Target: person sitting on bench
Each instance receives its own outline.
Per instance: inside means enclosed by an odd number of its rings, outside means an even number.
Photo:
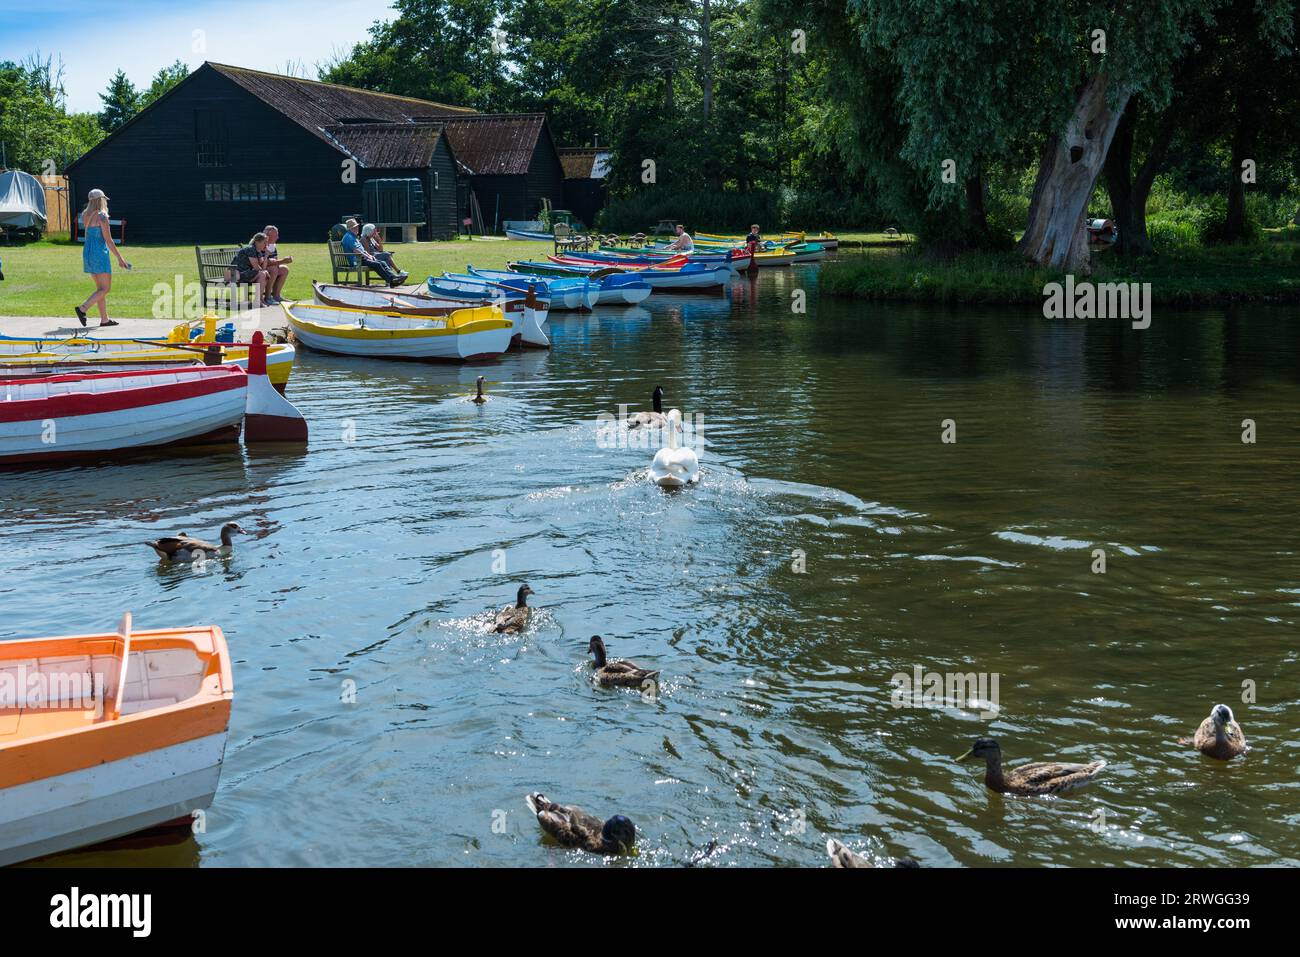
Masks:
[[[293,256],[281,257],[278,252],[277,244],[279,235],[278,227],[268,224],[263,231],[267,237],[266,256],[270,278],[270,297],[277,302],[281,300],[281,293],[289,272],[287,266],[293,262]]]
[[[258,302],[260,306],[275,305],[279,300],[272,300],[270,293],[270,275],[266,253],[268,238],[265,233],[257,232],[248,243],[237,251],[230,264],[235,271],[237,281],[241,284],[249,284],[253,283],[257,284]]]
[[[377,259],[386,263],[398,276],[404,280],[408,277],[408,273],[399,269],[396,264],[391,253],[384,250],[381,235],[374,224],[367,223],[361,228],[360,241],[364,249]]]
[[[363,264],[379,273],[391,287],[402,285],[402,278],[385,262],[374,257],[362,245],[358,237],[361,225],[354,219],[348,219],[345,224],[346,230],[342,239],[342,248],[352,266],[357,267]]]

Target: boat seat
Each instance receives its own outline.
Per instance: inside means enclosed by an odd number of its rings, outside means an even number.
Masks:
[[[86,727],[95,722],[95,707],[92,702],[88,707],[12,709],[0,710],[0,740],[24,739]]]

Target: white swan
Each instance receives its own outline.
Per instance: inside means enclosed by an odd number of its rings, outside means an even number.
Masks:
[[[667,415],[665,430],[667,444],[657,452],[650,467],[651,478],[659,487],[676,488],[698,481],[700,472],[696,453],[691,449],[680,445],[679,436],[682,431],[681,413],[676,409],[672,409]]]

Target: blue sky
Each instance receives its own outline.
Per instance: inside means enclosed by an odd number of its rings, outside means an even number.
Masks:
[[[365,38],[371,23],[392,18],[387,0],[185,0],[44,0],[36,5],[18,0],[0,0],[0,60],[20,61],[35,51],[63,58],[69,110],[97,112],[102,105],[98,97],[117,68],[123,69],[137,87],[146,87],[157,70],[180,58],[192,68],[206,60],[282,72],[289,61],[306,63],[308,77],[315,78],[315,64]]]

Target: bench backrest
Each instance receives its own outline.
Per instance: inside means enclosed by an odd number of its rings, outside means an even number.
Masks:
[[[232,281],[234,277],[234,271],[232,265],[232,260],[241,247],[203,247],[195,246],[196,258],[201,280],[206,281]]]

